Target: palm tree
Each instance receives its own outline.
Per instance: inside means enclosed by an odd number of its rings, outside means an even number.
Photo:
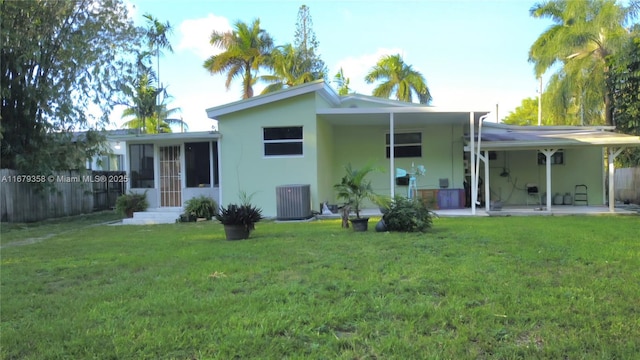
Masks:
[[[132,129],[140,129],[141,133],[153,134],[167,132],[172,132],[170,125],[181,126],[183,129],[188,127],[182,119],[170,119],[169,116],[180,111],[178,108],[167,109],[167,105],[163,103],[157,104],[157,98],[163,94],[163,102],[167,97],[165,89],[158,89],[152,85],[154,78],[153,73],[149,70],[141,74],[139,78],[134,84],[134,89],[135,93],[130,94],[133,100],[133,104],[129,105],[122,113],[122,118],[131,118],[123,124],[122,127]]]
[[[273,47],[273,40],[267,32],[260,28],[260,20],[256,18],[250,26],[238,20],[234,25],[234,30],[227,32],[221,32],[215,31],[211,34],[210,43],[214,46],[224,49],[222,53],[210,57],[202,64],[212,75],[226,73],[225,88],[229,89],[233,79],[239,76],[242,78],[242,99],[253,98],[253,87],[257,79],[257,72],[268,64],[270,53]]]
[[[628,30],[624,27],[627,21],[634,17],[639,4],[635,0],[627,7],[619,6],[615,0],[589,0],[583,1],[555,0],[536,4],[531,8],[530,13],[534,18],[549,18],[555,23],[539,37],[530,48],[529,60],[534,63],[535,76],[540,76],[547,70],[556,64],[562,65],[558,75],[553,80],[561,83],[552,84],[551,88],[556,88],[562,92],[553,94],[564,107],[564,112],[572,110],[583,118],[586,111],[597,117],[604,110],[605,124],[613,125],[611,97],[606,88],[605,78],[608,71],[607,57],[616,51],[621,43],[628,35]]]
[[[350,79],[346,77],[345,76],[342,68],[341,67],[339,71],[334,77],[334,81],[337,85],[338,87],[338,94],[342,96],[348,95],[351,91],[351,88],[349,88],[350,83]]]
[[[385,98],[389,98],[394,91],[397,100],[408,102],[412,102],[414,92],[418,97],[419,103],[424,104],[429,104],[432,98],[425,79],[421,73],[413,69],[411,65],[405,64],[401,56],[398,54],[383,56],[365,77],[365,81],[370,84],[380,80],[384,81],[373,90],[373,96]]]
[[[160,76],[160,59],[161,49],[166,49],[173,53],[173,49],[167,36],[171,34],[173,30],[169,22],[163,24],[159,20],[148,13],[147,13],[142,16],[147,20],[148,26],[146,33],[148,47],[151,51],[150,56],[155,54],[157,62],[157,84],[156,88],[161,89]],[[159,96],[156,97],[157,105],[160,106],[162,100],[161,100]],[[160,132],[161,128],[156,128],[157,132]]]
[[[303,66],[300,52],[290,44],[277,47],[272,51],[269,60],[269,65],[273,71],[273,75],[265,75],[260,77],[261,80],[272,83],[265,88],[262,93],[263,94],[283,89],[283,88],[298,85],[316,80],[314,74]]]

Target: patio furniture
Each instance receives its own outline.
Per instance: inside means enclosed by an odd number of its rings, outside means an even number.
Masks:
[[[539,205],[541,205],[541,197],[539,191],[538,185],[534,183],[527,183],[526,186],[527,193],[526,204],[529,205],[532,200],[535,200],[534,204]]]
[[[588,188],[587,186],[583,184],[578,184],[580,185],[575,185],[574,190],[573,204],[577,206],[579,202],[584,204],[588,206]]]

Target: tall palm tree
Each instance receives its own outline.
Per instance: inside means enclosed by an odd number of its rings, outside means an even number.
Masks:
[[[215,31],[211,34],[210,43],[214,46],[224,49],[222,53],[210,57],[202,64],[212,75],[226,73],[225,88],[229,89],[233,79],[239,76],[242,78],[242,99],[253,98],[253,87],[257,79],[257,73],[260,69],[268,66],[270,53],[273,48],[273,41],[270,35],[264,30],[260,28],[260,20],[256,18],[250,26],[238,20],[234,25],[234,30],[227,32],[221,32]]]
[[[173,30],[171,24],[167,21],[166,23],[162,23],[156,18],[154,18],[151,14],[147,13],[142,16],[147,20],[148,27],[146,31],[147,43],[148,46],[151,51],[150,56],[155,54],[157,65],[156,69],[157,73],[157,81],[156,88],[160,89],[162,86],[160,80],[160,60],[161,49],[165,49],[173,53],[173,49],[167,36],[171,34]],[[163,100],[158,96],[156,98],[157,104],[159,107]],[[157,132],[160,132],[161,128],[156,128]]]
[[[154,77],[152,71],[142,72],[139,78],[134,84],[134,91],[131,95],[133,103],[123,110],[122,119],[129,118],[122,126],[123,128],[136,129],[140,129],[140,133],[154,134],[166,132],[172,132],[171,126],[180,126],[184,129],[189,127],[182,119],[172,119],[167,117],[180,111],[178,108],[167,109],[167,105],[163,103],[157,104],[157,98],[163,94],[163,101],[167,98],[165,89],[159,89],[153,86]]]
[[[411,65],[407,65],[399,54],[383,56],[365,77],[365,81],[370,84],[380,80],[384,81],[373,90],[373,96],[385,98],[389,98],[394,93],[397,100],[408,102],[412,102],[414,92],[417,96],[420,104],[429,104],[432,98],[424,77],[420,72],[413,69]]]
[[[303,60],[299,51],[292,44],[287,44],[273,49],[268,63],[274,73],[270,75],[259,76],[261,80],[271,83],[263,90],[262,94],[268,93],[292,86],[298,85],[316,80],[314,74],[303,66]]]
[[[556,64],[561,64],[560,75],[553,79],[562,83],[552,85],[556,88],[562,89],[562,93],[552,95],[566,99],[572,99],[564,110],[569,112],[571,106],[579,109],[580,116],[584,116],[586,110],[594,116],[603,112],[606,125],[613,125],[611,99],[604,80],[608,71],[607,57],[616,51],[622,42],[628,35],[628,30],[624,28],[627,21],[634,17],[639,3],[633,0],[628,7],[621,6],[614,0],[587,0],[583,1],[561,0],[554,0],[535,4],[530,11],[531,16],[538,18],[549,18],[555,23],[543,33],[530,48],[529,60],[534,63],[534,70],[537,76],[541,76],[550,68]]]

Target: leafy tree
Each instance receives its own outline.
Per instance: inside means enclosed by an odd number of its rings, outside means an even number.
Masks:
[[[98,130],[107,123],[113,103],[121,94],[119,84],[127,81],[135,68],[130,55],[140,44],[140,34],[129,19],[122,0],[43,0],[39,1],[0,1],[1,24],[0,29],[1,42],[0,61],[2,91],[1,118],[1,161],[3,167],[17,169],[27,173],[45,174],[58,169],[84,168],[85,159],[98,152],[102,138],[96,131],[88,133],[79,138],[72,131],[83,129]],[[99,109],[103,115],[95,117],[95,109]]]
[[[521,106],[519,106],[512,112],[506,117],[502,121],[503,123],[513,125],[533,125],[537,124],[538,114],[538,99],[530,98],[522,100]]]
[[[411,65],[407,65],[399,54],[383,56],[365,77],[365,81],[370,84],[380,80],[384,81],[373,90],[373,96],[385,98],[389,98],[394,93],[397,100],[408,102],[413,102],[413,92],[417,95],[420,104],[429,104],[432,98],[424,77],[421,73],[413,69]]]
[[[298,67],[302,73],[310,73],[312,76],[312,80],[322,79],[326,77],[327,73],[327,69],[324,62],[317,53],[319,43],[313,30],[313,23],[309,7],[303,4],[299,9],[297,17],[296,30],[294,36],[294,47],[299,53],[299,62]]]
[[[253,87],[258,79],[256,73],[262,68],[267,67],[271,51],[273,47],[273,41],[270,35],[264,30],[260,28],[260,20],[256,18],[250,26],[238,20],[234,25],[234,30],[227,32],[214,31],[210,38],[210,43],[214,46],[224,49],[222,53],[212,56],[205,61],[203,66],[213,75],[227,73],[225,85],[228,91],[233,79],[239,76],[242,78],[242,99],[254,97]]]
[[[551,80],[547,93],[556,99],[551,109],[556,114],[565,112],[573,115],[569,122],[592,123],[600,123],[603,117],[606,124],[613,125],[611,102],[611,96],[606,88],[605,79],[608,70],[605,59],[615,52],[628,33],[624,26],[635,14],[638,4],[635,0],[627,7],[618,5],[615,0],[588,0],[582,1],[554,0],[535,4],[530,11],[531,16],[538,18],[549,18],[555,23],[539,37],[530,48],[529,60],[534,63],[534,71],[538,77],[555,65],[560,64],[561,68]]]
[[[334,77],[334,82],[337,84],[338,88],[338,94],[342,96],[348,95],[351,91],[350,87],[349,89],[350,79],[346,77],[345,76],[342,68],[341,67],[339,71]]]
[[[637,26],[631,38],[623,47],[621,51],[609,58],[610,71],[607,83],[612,96],[613,114],[615,121],[617,130],[621,132],[633,135],[640,136],[640,26]],[[617,158],[621,166],[635,166],[640,165],[640,148],[628,148]]]

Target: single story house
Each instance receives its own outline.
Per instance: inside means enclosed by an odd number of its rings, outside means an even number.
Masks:
[[[345,164],[357,168],[371,163],[386,169],[386,173],[374,174],[371,178],[375,190],[381,195],[409,194],[406,184],[397,181],[398,170],[408,172],[421,166],[426,170],[424,175],[415,175],[416,195],[432,199],[434,206],[442,208],[470,207],[475,215],[476,205],[484,205],[488,211],[492,202],[498,200],[505,205],[529,204],[533,199],[550,211],[554,194],[578,193],[577,200],[585,200],[590,205],[604,205],[611,190],[604,188],[607,182],[603,170],[603,155],[609,150],[609,162],[626,146],[640,146],[640,138],[616,133],[605,127],[523,127],[502,125],[483,121],[489,112],[475,109],[446,109],[359,95],[339,96],[323,81],[317,81],[276,92],[207,109],[208,117],[219,122],[220,200],[225,203],[238,201],[239,193],[251,194],[256,205],[262,207],[266,216],[278,216],[279,203],[284,202],[277,190],[288,184],[308,184],[311,208],[319,210],[322,202],[337,203],[333,186],[343,177]]]
[[[211,196],[221,205],[237,202],[248,195],[267,217],[287,218],[293,205],[293,213],[305,217],[312,210],[319,211],[322,203],[339,204],[333,186],[341,180],[347,164],[357,168],[370,163],[386,170],[370,176],[376,193],[390,195],[413,195],[424,198],[436,208],[447,209],[469,207],[474,215],[481,205],[488,211],[495,202],[505,206],[536,204],[549,212],[558,194],[571,196],[590,205],[605,205],[612,190],[613,165],[607,175],[604,170],[606,154],[611,163],[621,148],[640,145],[640,137],[614,133],[607,127],[530,127],[511,126],[484,121],[490,111],[474,109],[452,108],[448,109],[354,94],[340,97],[325,81],[319,80],[279,91],[206,109],[208,117],[218,121],[218,131],[120,136],[111,140],[125,143],[124,167],[129,175],[128,191],[147,192],[151,208],[180,210],[186,200],[199,195]],[[415,174],[415,186],[409,189],[404,173]],[[424,166],[424,174],[415,173]]]

